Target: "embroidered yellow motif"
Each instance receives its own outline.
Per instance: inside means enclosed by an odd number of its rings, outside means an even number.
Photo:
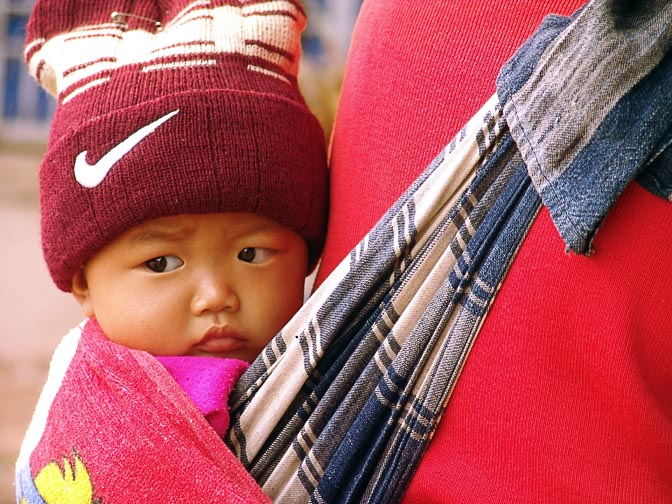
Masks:
[[[77,454],[74,454],[74,464],[64,456],[62,470],[56,462],[51,462],[42,469],[33,480],[39,493],[47,504],[67,503],[74,504],[91,504],[93,497],[93,489],[89,474],[84,464]]]

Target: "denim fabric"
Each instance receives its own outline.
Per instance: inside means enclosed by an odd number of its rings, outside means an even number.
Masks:
[[[540,29],[502,69],[497,82],[498,95],[513,136],[522,154],[533,182],[568,248],[577,253],[589,253],[593,236],[610,208],[629,182],[639,175],[644,185],[658,195],[668,197],[670,193],[670,164],[654,162],[670,146],[672,122],[672,2],[620,2],[603,0],[589,3],[572,18],[548,17]]]

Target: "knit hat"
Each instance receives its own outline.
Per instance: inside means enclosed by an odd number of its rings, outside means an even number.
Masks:
[[[306,238],[312,263],[319,256],[324,241],[327,206],[326,150],[323,131],[299,92],[296,79],[300,54],[300,34],[307,20],[298,0],[251,1],[245,0],[38,0],[29,22],[25,55],[31,73],[58,101],[40,174],[43,253],[57,287],[70,292],[73,275],[96,251],[126,230],[149,219],[189,213],[256,212],[288,226]]]

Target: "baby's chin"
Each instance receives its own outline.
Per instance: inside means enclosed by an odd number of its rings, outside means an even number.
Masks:
[[[228,359],[235,359],[244,361],[251,364],[256,358],[260,351],[247,351],[242,349],[237,351],[225,352],[210,352],[199,350],[193,350],[186,354],[190,356]]]

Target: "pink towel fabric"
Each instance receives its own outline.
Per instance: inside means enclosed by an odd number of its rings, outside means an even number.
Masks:
[[[158,360],[145,352],[131,350],[108,341],[95,321],[89,320],[81,332],[74,330],[61,342],[52,359],[49,375],[24,441],[17,463],[16,485],[17,501],[28,504],[66,502],[70,503],[195,502],[261,503],[270,501],[225,445],[197,407]]]

